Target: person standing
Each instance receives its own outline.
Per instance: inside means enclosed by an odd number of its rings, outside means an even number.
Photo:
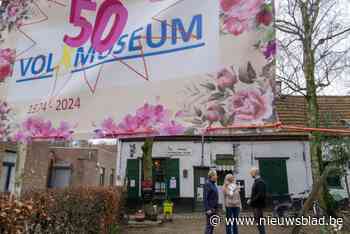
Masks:
[[[204,205],[206,216],[206,221],[207,219],[205,234],[213,234],[214,227],[211,223],[210,221],[214,215],[217,215],[218,205],[218,190],[216,184],[217,179],[217,175],[216,171],[212,170],[210,170],[208,174],[208,179],[205,185],[204,186]]]
[[[259,169],[254,167],[250,170],[250,174],[254,180],[251,193],[251,199],[248,200],[248,205],[249,205],[253,208],[255,221],[257,223],[257,227],[260,234],[265,234],[265,231],[264,222],[260,219],[263,218],[263,209],[265,208],[266,204],[266,185],[264,181],[260,176],[259,171]]]
[[[226,233],[229,234],[238,234],[238,230],[237,221],[241,208],[240,190],[239,186],[237,186],[235,179],[235,177],[231,174],[227,174],[225,177],[223,188],[224,199],[224,203],[226,212]]]

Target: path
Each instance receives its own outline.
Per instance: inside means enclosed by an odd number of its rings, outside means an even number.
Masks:
[[[205,220],[203,216],[199,214],[194,214],[192,215],[182,215],[176,216],[172,222],[164,223],[158,226],[150,227],[138,227],[136,228],[124,227],[121,234],[204,234]],[[291,227],[271,226],[267,226],[267,234],[291,234]],[[239,226],[239,234],[258,234],[257,230],[255,226]],[[308,227],[303,233],[312,234],[320,234],[318,227]],[[224,224],[220,224],[216,229],[214,233],[217,234],[226,234]]]

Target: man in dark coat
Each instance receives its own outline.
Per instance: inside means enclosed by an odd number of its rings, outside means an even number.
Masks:
[[[263,218],[263,209],[265,208],[266,204],[266,185],[264,181],[260,176],[258,168],[252,168],[250,172],[250,175],[255,179],[252,188],[251,197],[252,198],[248,200],[248,204],[253,208],[255,221],[257,222],[257,227],[260,234],[266,234],[264,224],[264,222],[260,219]]]
[[[211,223],[211,220],[213,216],[217,215],[218,207],[218,190],[216,184],[215,184],[217,180],[217,175],[216,171],[212,170],[208,172],[208,179],[205,185],[204,186],[204,205],[206,214],[207,222],[206,227],[205,234],[213,234],[214,227]]]

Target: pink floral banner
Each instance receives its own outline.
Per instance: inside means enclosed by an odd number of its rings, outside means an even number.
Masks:
[[[108,0],[86,1],[80,5],[74,5],[80,1],[16,0],[3,2],[0,8],[1,29],[0,34],[0,88],[6,95],[6,104],[14,114],[9,124],[2,119],[0,123],[0,133],[21,142],[33,138],[56,138],[125,137],[143,135],[191,135],[207,133],[207,129],[221,129],[214,134],[231,134],[245,132],[245,129],[229,131],[224,128],[277,123],[274,101],[276,93],[274,73],[275,65],[276,43],[271,0],[140,0],[128,1]],[[75,16],[79,16],[86,23],[82,23]]]

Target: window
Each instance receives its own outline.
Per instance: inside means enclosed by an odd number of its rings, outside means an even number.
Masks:
[[[3,162],[2,173],[1,177],[0,178],[0,182],[1,186],[0,191],[3,192],[11,192],[13,191],[14,181],[14,168],[15,164],[13,163],[7,162]]]
[[[218,166],[223,166],[221,165],[230,166],[234,166],[236,164],[235,157],[234,155],[230,154],[217,154],[216,157],[215,164]]]
[[[336,188],[342,188],[341,181],[341,180],[340,176],[329,176],[327,179],[327,185],[328,183],[329,187]]]
[[[114,186],[114,180],[115,174],[114,176],[115,172],[115,169],[111,169],[110,180],[110,185],[113,186]]]
[[[48,187],[53,188],[65,188],[70,186],[71,178],[71,169],[69,166],[59,165],[54,165],[52,169],[52,175],[50,179],[50,182]]]
[[[105,168],[101,167],[100,170],[100,185],[104,185],[105,183]]]
[[[166,175],[165,166],[165,162],[167,162],[163,159],[154,159],[153,162],[153,174],[154,190],[155,194],[158,194],[165,195],[166,189],[166,182],[165,173]]]

